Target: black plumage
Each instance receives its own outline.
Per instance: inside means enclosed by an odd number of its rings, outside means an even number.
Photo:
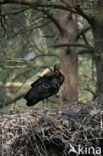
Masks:
[[[45,75],[42,77],[41,77],[36,81],[32,84],[31,85],[32,88],[28,91],[24,98],[25,98],[27,102],[27,106],[32,106],[36,104],[36,103],[49,97],[57,93],[58,93],[60,87],[64,81],[64,77],[65,77],[62,71],[59,66],[55,65],[54,67],[54,71],[49,75]]]

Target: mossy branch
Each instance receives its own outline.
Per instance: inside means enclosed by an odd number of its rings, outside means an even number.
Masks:
[[[80,49],[80,47],[88,49],[94,51],[94,48],[92,46],[84,44],[73,42],[69,43],[61,43],[50,46],[50,47],[57,48],[70,47],[79,47]]]

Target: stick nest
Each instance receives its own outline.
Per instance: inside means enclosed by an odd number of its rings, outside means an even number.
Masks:
[[[72,152],[70,152],[71,146],[72,145],[76,150],[79,144],[83,146],[87,145],[88,146],[97,147],[101,147],[102,151],[103,149],[103,137],[102,116],[103,112],[102,109],[98,108],[93,104],[89,104],[91,105],[84,106],[80,108],[73,108],[70,110],[61,110],[55,109],[49,110],[36,110],[28,111],[27,113],[21,112],[11,112],[11,116],[10,114],[3,115],[1,119],[2,133],[2,155],[5,156],[60,156],[75,156],[76,154]]]

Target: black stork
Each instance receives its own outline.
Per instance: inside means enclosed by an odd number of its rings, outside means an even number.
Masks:
[[[55,65],[54,68],[53,72],[50,74],[49,75],[47,74],[42,77],[41,77],[33,83],[31,84],[31,88],[24,97],[24,100],[25,98],[27,102],[27,106],[32,106],[39,102],[40,101],[46,99],[51,96],[58,93],[60,87],[64,81],[65,77],[65,76],[59,65]]]

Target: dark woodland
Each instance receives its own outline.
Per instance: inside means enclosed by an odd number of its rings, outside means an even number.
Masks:
[[[57,156],[96,155],[103,156],[103,0],[21,0],[0,0],[0,79],[0,148],[0,155],[5,156]]]

